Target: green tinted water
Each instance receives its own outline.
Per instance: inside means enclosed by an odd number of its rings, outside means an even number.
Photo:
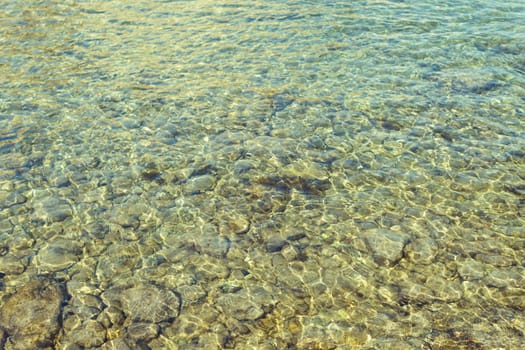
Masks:
[[[405,2],[398,1],[314,2],[246,1],[223,3],[200,1],[5,1],[0,8],[0,343],[11,349],[35,348],[37,343],[67,349],[98,347],[201,349],[468,349],[521,348],[525,326],[525,129],[524,125],[525,67],[525,6],[520,2],[499,1]],[[39,303],[60,305],[45,310]]]

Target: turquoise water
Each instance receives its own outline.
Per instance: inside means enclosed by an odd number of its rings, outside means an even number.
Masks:
[[[317,1],[7,1],[0,5],[0,309],[0,343],[8,349],[50,346],[59,349],[95,348],[210,349],[516,349],[524,345],[525,318],[525,4],[519,1]],[[31,321],[38,334],[30,329],[26,315],[36,315]],[[44,309],[37,300],[57,307]]]

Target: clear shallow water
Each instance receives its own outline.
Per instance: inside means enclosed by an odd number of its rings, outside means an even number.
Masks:
[[[22,315],[41,310],[43,322],[32,321],[46,344],[59,348],[106,347],[278,349],[519,348],[524,341],[525,155],[524,101],[525,89],[524,5],[520,2],[480,1],[433,2],[360,1],[352,3],[255,1],[221,4],[205,1],[84,2],[6,1],[0,8],[0,201],[0,338],[7,348],[32,348],[38,340]],[[47,300],[59,306],[43,310],[37,300]]]

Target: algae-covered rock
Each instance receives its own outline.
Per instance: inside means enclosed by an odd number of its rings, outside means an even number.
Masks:
[[[60,328],[59,319],[61,311],[61,305],[65,295],[63,286],[53,281],[44,279],[38,279],[28,283],[20,288],[12,295],[7,300],[0,311],[0,324],[4,329],[8,337],[5,345],[5,349],[22,349],[20,350],[42,348],[53,345]]]

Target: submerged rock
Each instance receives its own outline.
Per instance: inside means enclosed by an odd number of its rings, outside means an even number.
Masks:
[[[304,193],[316,195],[322,194],[329,189],[331,185],[328,179],[305,178],[301,176],[263,176],[259,177],[254,180],[255,183],[270,187],[280,191],[290,192],[293,189]]]
[[[92,348],[101,346],[104,342],[106,338],[106,332],[103,326],[98,322],[96,320],[88,319],[70,333],[71,341],[82,348]]]
[[[24,203],[28,200],[27,199],[20,191],[8,191],[0,190],[0,208],[6,208],[11,207],[15,205]]]
[[[40,270],[43,272],[55,272],[69,267],[76,263],[79,260],[82,253],[82,249],[78,243],[74,241],[70,241],[62,239],[57,240],[49,243],[45,246],[41,248],[36,257],[36,261]]]
[[[262,318],[274,306],[275,302],[273,299],[272,293],[261,287],[257,287],[252,289],[254,290],[243,289],[234,293],[227,293],[219,296],[216,301],[216,305],[221,309],[223,313],[239,321],[253,321]]]
[[[53,197],[48,197],[37,201],[34,205],[34,216],[47,222],[58,222],[63,221],[68,217],[72,216],[72,210],[68,202],[65,200]]]
[[[22,274],[25,270],[28,263],[26,259],[20,259],[13,254],[9,253],[4,256],[0,256],[0,274],[4,274],[12,276]]]
[[[196,176],[189,179],[184,188],[185,193],[192,194],[196,194],[205,192],[213,189],[215,185],[215,178],[211,175],[199,175],[201,176]]]
[[[109,301],[110,305],[115,302],[122,304],[122,310],[129,319],[135,322],[139,322],[156,323],[164,321],[170,322],[176,318],[179,314],[181,303],[179,296],[169,290],[150,284],[141,284],[124,290],[118,289],[114,289],[104,293],[103,298]]]
[[[405,252],[408,258],[413,262],[417,264],[425,265],[429,265],[433,262],[438,252],[438,244],[434,239],[430,238],[418,238],[411,242],[406,246]]]
[[[261,318],[265,313],[264,309],[259,305],[254,302],[248,297],[229,294],[225,294],[218,298],[217,303],[222,309],[226,314],[238,320],[243,321],[252,321]]]
[[[118,338],[117,339],[113,339],[105,343],[101,346],[101,349],[106,350],[130,350],[133,348],[128,345],[124,339]]]
[[[463,280],[468,281],[473,281],[482,279],[485,275],[486,266],[482,263],[473,259],[466,259],[466,260],[458,264],[457,270],[459,275]]]
[[[60,327],[59,318],[61,311],[61,305],[65,295],[63,286],[50,280],[38,279],[28,283],[20,288],[12,295],[8,299],[0,311],[0,324],[6,332],[8,337],[5,347],[7,349],[34,349],[54,346],[54,340],[58,333]]]
[[[224,237],[202,234],[194,236],[194,245],[197,252],[206,254],[215,257],[225,257],[230,247],[230,241]]]
[[[160,328],[157,324],[151,323],[142,322],[134,323],[127,327],[127,335],[132,339],[136,341],[138,340],[143,341],[149,341],[157,336],[159,332]]]
[[[250,227],[250,223],[249,218],[242,214],[236,211],[229,210],[222,215],[219,219],[219,231],[222,235],[227,236],[242,234],[247,232]]]
[[[405,246],[409,241],[407,236],[385,229],[378,229],[374,230],[371,230],[365,233],[364,239],[370,252],[371,252],[376,263],[380,265],[389,266],[395,265],[403,256],[403,250]]]
[[[7,334],[1,327],[0,329],[0,348],[3,349],[4,349],[5,342],[7,335]]]

